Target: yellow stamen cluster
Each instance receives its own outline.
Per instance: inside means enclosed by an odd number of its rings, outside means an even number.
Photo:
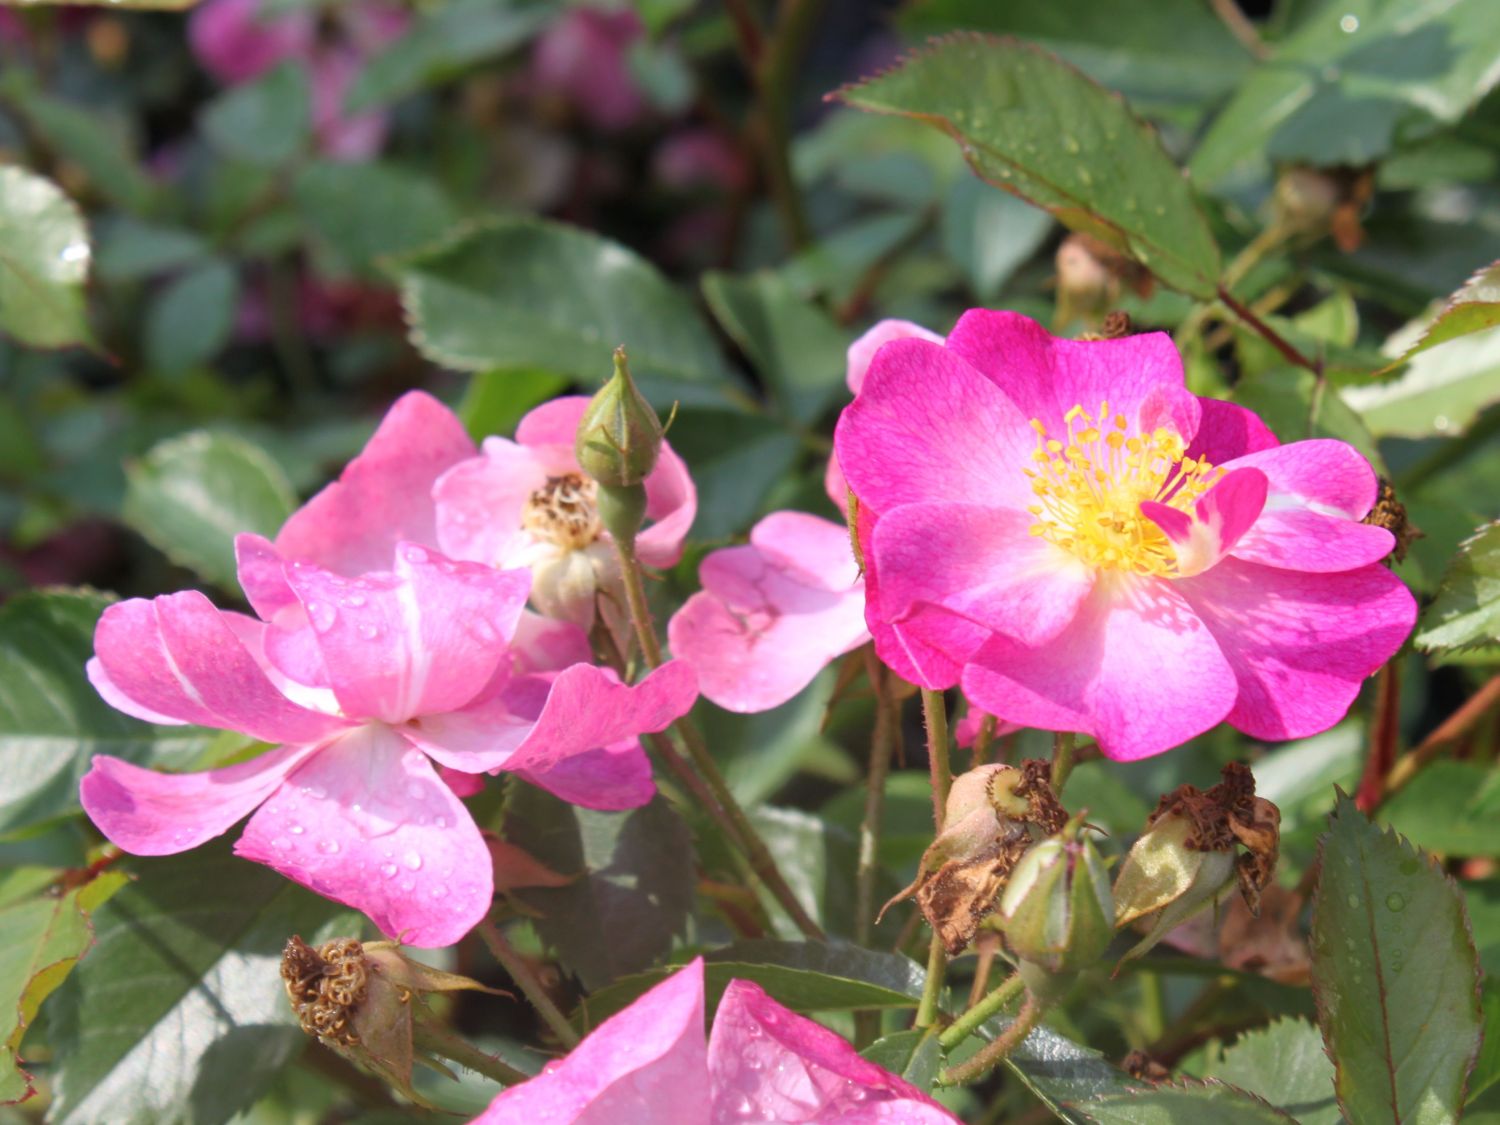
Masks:
[[[1161,577],[1173,576],[1176,565],[1175,549],[1159,527],[1140,512],[1141,501],[1154,500],[1186,512],[1224,474],[1203,458],[1185,458],[1185,443],[1174,430],[1160,427],[1149,433],[1131,434],[1128,419],[1102,402],[1094,416],[1077,404],[1066,413],[1066,439],[1050,437],[1039,418],[1030,423],[1036,433],[1035,468],[1025,470],[1038,501],[1028,509],[1036,518],[1029,532],[1062,547],[1090,566]]]

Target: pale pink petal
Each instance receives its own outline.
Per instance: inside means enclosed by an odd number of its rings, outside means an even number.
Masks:
[[[1200,422],[1196,433],[1185,455],[1194,459],[1206,457],[1211,464],[1219,465],[1247,454],[1273,448],[1280,444],[1278,439],[1255,413],[1240,405],[1210,398],[1199,398]]]
[[[146,722],[162,725],[186,725],[187,720],[160,713],[142,705],[123,693],[110,679],[98,657],[92,657],[85,663],[86,677],[104,701],[117,710]]]
[[[463,798],[476,795],[485,789],[485,775],[467,773],[447,767],[440,767],[439,772],[440,777],[458,797]]]
[[[474,445],[453,412],[423,392],[408,392],[393,405],[361,453],[346,466],[339,479],[327,486],[290,518],[275,539],[275,547],[285,558],[311,562],[346,575],[390,569],[396,544],[403,539],[432,546],[438,543],[432,487],[446,469],[475,454]]]
[[[1035,499],[1023,470],[1030,466],[1036,438],[1024,414],[991,382],[948,349],[927,341],[909,338],[892,341],[879,351],[859,396],[840,416],[835,437],[836,454],[843,472],[861,503],[884,513],[904,503],[950,500],[1022,509]]]
[[[1115,573],[1104,574],[1068,629],[1042,648],[1027,648],[996,634],[963,673],[964,692],[977,705],[1027,727],[1084,732],[1095,737],[1104,755],[1115,760],[1136,760],[1169,750],[1226,718],[1238,693],[1234,672],[1210,631],[1177,589],[1180,584]]]
[[[236,84],[256,78],[286,59],[303,58],[310,52],[316,33],[315,21],[311,12],[304,10],[289,10],[273,16],[263,12],[261,0],[208,0],[192,13],[189,24],[189,40],[197,60],[217,79],[224,84]]]
[[[944,341],[942,336],[910,321],[893,318],[888,318],[878,322],[850,344],[847,352],[846,373],[846,383],[851,393],[856,396],[860,393],[869,368],[876,354],[883,345],[895,339],[917,338],[941,345]]]
[[[637,739],[631,738],[609,747],[604,747],[566,758],[546,772],[522,770],[520,776],[567,802],[589,808],[610,811],[633,809],[648,804],[656,792],[651,763]]]
[[[522,514],[531,495],[546,485],[550,469],[531,448],[500,437],[486,438],[481,454],[453,466],[439,478],[433,490],[436,513],[438,546],[450,557],[495,565],[507,565],[512,553],[531,539],[522,530]]]
[[[1217,640],[1238,680],[1238,698],[1228,718],[1232,724],[1256,738],[1281,739],[1304,737],[1329,728],[1346,714],[1363,681],[1397,652],[1415,622],[1417,606],[1409,590],[1386,568],[1377,564],[1338,574],[1302,573],[1257,565],[1231,557],[1209,572],[1174,584]]]
[[[523,675],[561,670],[575,664],[592,663],[593,654],[586,632],[577,625],[523,610],[510,645],[514,674]]]
[[[686,663],[673,659],[635,685],[621,684],[611,671],[582,663],[562,671],[549,684],[544,677],[530,676],[513,679],[503,691],[465,710],[424,716],[404,729],[409,737],[442,764],[467,772],[521,771],[541,775],[569,759],[641,734],[661,731],[691,708],[697,696],[696,678]]]
[[[548,1064],[538,1076],[501,1092],[473,1125],[515,1125],[530,1122],[569,1125],[707,1125],[710,1120],[710,1094],[704,1035],[704,966],[700,957],[682,968],[594,1029],[565,1059]]]
[[[539,457],[545,457],[549,472],[554,474],[579,471],[574,451],[577,429],[591,400],[588,396],[576,395],[556,398],[529,411],[517,425],[516,441],[536,452]]]
[[[1176,557],[1176,577],[1187,577],[1210,569],[1235,547],[1259,517],[1266,503],[1268,484],[1264,474],[1254,468],[1239,468],[1228,473],[1197,501],[1191,514],[1155,501],[1142,501],[1140,511],[1154,522],[1172,543]]]
[[[455,710],[474,699],[508,658],[508,638],[513,634],[530,585],[527,571],[502,571],[476,563],[457,563],[416,544],[402,543],[396,549],[396,573],[374,573],[352,580],[315,566],[294,563],[286,569],[288,580],[302,603],[329,672],[330,685],[347,715],[399,723],[415,715]]]
[[[1146,333],[1115,340],[1075,341],[1052,336],[1035,321],[1016,313],[976,309],[964,313],[948,336],[946,347],[985,375],[1013,401],[1024,419],[1038,418],[1054,438],[1065,429],[1064,416],[1075,404],[1094,414],[1107,402],[1110,415],[1118,413],[1137,424],[1152,392],[1162,387],[1179,391],[1185,386],[1181,358],[1169,335],[1160,332]],[[1152,409],[1152,429],[1161,410],[1159,400]],[[1184,439],[1190,441],[1194,434],[1178,429]],[[1179,403],[1177,411],[1190,410]]]
[[[235,848],[237,854],[266,864],[322,895],[364,911],[386,935],[420,947],[443,947],[458,941],[487,914],[493,897],[492,862],[478,829],[463,805],[420,752],[389,728],[372,723],[333,741],[295,771],[251,818]]]
[[[671,651],[694,668],[703,694],[721,707],[738,712],[760,712],[781,704],[803,690],[827,663],[869,640],[864,621],[864,592],[845,527],[804,513],[782,512],[765,517],[752,531],[750,544],[711,552],[700,567],[703,590],[690,598],[668,624]]]
[[[108,756],[96,756],[80,784],[81,804],[93,822],[109,840],[130,854],[152,856],[180,853],[221,835],[263,802],[296,767],[319,749],[315,746],[280,747],[247,761],[219,769],[187,774],[163,774]]]
[[[837,1034],[773,1001],[757,984],[735,979],[728,986],[716,1012],[708,1046],[708,1066],[713,1100],[712,1125],[737,1125],[745,1120],[772,1121],[787,1125],[841,1123],[903,1122],[912,1125],[960,1125],[959,1120],[907,1081],[866,1060]]]
[[[952,653],[949,639],[950,621],[944,613],[912,617],[918,608],[937,608],[1031,646],[1048,642],[1067,626],[1094,585],[1094,572],[1074,556],[1029,531],[1036,520],[1029,512],[959,503],[907,504],[881,517],[874,538],[874,553],[882,575],[881,613],[909,638],[920,638],[927,646]],[[958,652],[965,650],[971,629],[961,625]]]
[[[270,623],[281,610],[300,607],[284,573],[285,560],[272,542],[257,534],[241,532],[234,540],[238,579],[249,603],[259,617]]]
[[[993,716],[983,710],[971,705],[963,717],[954,725],[954,739],[957,746],[962,749],[970,748],[975,744],[985,721],[992,717],[996,719],[994,737],[999,738],[1022,729],[1018,724],[1011,723]]]
[[[327,686],[327,674],[313,632],[305,626],[296,633],[289,633],[244,614],[225,612],[221,616],[276,688],[294,703],[329,714],[337,714],[340,710],[337,698]],[[285,671],[283,663],[299,664],[295,674]],[[277,647],[286,650],[278,653]]]
[[[106,608],[95,630],[95,651],[106,700],[132,702],[130,713],[159,722],[164,718],[237,731],[266,742],[313,743],[348,725],[343,719],[296,705],[277,689],[222,615],[201,593],[189,591],[148,600],[134,598]]]

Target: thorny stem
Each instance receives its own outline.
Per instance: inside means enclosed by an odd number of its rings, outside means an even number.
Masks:
[[[1018,972],[1013,974],[967,1010],[939,1035],[940,1046],[949,1051],[964,1040],[986,1021],[996,1015],[1024,990],[1024,983]]]
[[[478,926],[478,931],[486,946],[565,1048],[571,1049],[579,1043],[579,1037],[567,1019],[552,1001],[524,958],[514,949],[499,928],[492,920],[486,919]]]
[[[1318,374],[1322,373],[1321,366],[1298,350],[1248,307],[1234,298],[1225,286],[1219,285],[1217,293],[1220,301],[1246,324],[1260,335],[1290,363]]]
[[[938,1080],[940,1085],[957,1085],[978,1079],[986,1074],[1013,1051],[1039,1023],[1043,1012],[1043,1006],[1035,997],[1028,994],[1026,1001],[1017,1017],[1000,1035],[966,1062],[958,1066],[946,1069],[940,1073]]]
[[[1000,946],[1000,935],[991,930],[984,930],[976,937],[975,942],[978,960],[966,1008],[972,1008],[982,1000],[988,988],[990,975]]]
[[[1379,669],[1371,733],[1371,743],[1363,774],[1356,795],[1356,806],[1369,815],[1380,803],[1385,793],[1386,780],[1396,762],[1399,731],[1400,667],[1400,654]]]
[[[1051,775],[1051,784],[1054,792],[1059,798],[1073,768],[1076,737],[1073,732],[1057,732],[1054,737],[1054,742]]]
[[[803,934],[811,940],[825,940],[825,933],[806,911],[787,883],[765,843],[734,796],[695,725],[685,715],[671,726],[670,743],[679,754],[686,754],[713,798],[709,811],[724,826],[727,833],[739,846],[753,871]],[[616,536],[614,542],[620,565],[630,619],[647,667],[654,669],[662,663],[662,652],[644,589],[643,572],[632,542]]]
[[[430,1054],[451,1060],[466,1068],[505,1086],[511,1086],[527,1081],[529,1076],[475,1046],[458,1036],[418,1022],[413,1029],[413,1046]]]
[[[971,768],[976,768],[990,761],[990,755],[995,742],[998,723],[997,717],[991,714],[986,714],[976,735],[972,748]]]
[[[944,826],[946,803],[951,781],[946,705],[941,691],[924,688],[921,693],[925,722],[936,831],[940,834]],[[935,1024],[938,1014],[938,1003],[946,971],[946,956],[942,941],[935,930],[930,940],[926,979],[915,1022],[919,1029]]]
[[[1398,761],[1386,779],[1385,794],[1387,798],[1411,780],[1424,765],[1450,744],[1456,741],[1481,721],[1488,711],[1500,703],[1500,674],[1491,679],[1412,751]]]

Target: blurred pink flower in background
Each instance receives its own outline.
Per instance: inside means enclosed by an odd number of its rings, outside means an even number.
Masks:
[[[793,1125],[903,1123],[907,1125],[953,1125],[958,1119],[909,1083],[861,1057],[840,1036],[780,1005],[754,983],[733,979],[723,993],[705,1046],[704,963],[699,957],[596,1027],[566,1058],[549,1063],[538,1076],[501,1092],[474,1125],[537,1121],[563,1125],[728,1125],[750,1119]]]
[[[1414,622],[1417,605],[1405,586],[1379,562],[1394,545],[1390,532],[1360,522],[1376,500],[1377,482],[1368,462],[1342,441],[1316,440],[1281,446],[1255,415],[1238,406],[1190,394],[1171,338],[1156,333],[1094,343],[1058,339],[1020,315],[974,310],[963,316],[945,342],[898,338],[878,350],[860,393],[841,417],[835,437],[838,462],[859,500],[869,622],[881,655],[909,680],[936,689],[960,684],[975,705],[1026,726],[1090,733],[1108,757],[1127,760],[1162,752],[1225,720],[1255,738],[1292,739],[1325,730],[1343,717],[1365,679],[1397,651]]]
[[[222,84],[234,85],[255,79],[285,60],[309,58],[316,39],[316,21],[312,11],[297,9],[272,15],[263,12],[262,0],[208,0],[192,11],[189,24],[189,42],[199,62]]]
[[[629,48],[646,33],[638,13],[627,7],[614,9],[581,5],[569,7],[542,32],[533,49],[529,74],[531,90],[536,94],[561,98],[571,105],[585,122],[602,131],[619,131],[636,124],[646,113],[648,100],[629,68]]]

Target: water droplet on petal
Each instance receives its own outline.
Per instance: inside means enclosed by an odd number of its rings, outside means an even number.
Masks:
[[[402,549],[402,556],[405,561],[415,564],[421,564],[427,562],[429,557],[428,552],[422,547],[412,544],[407,544]]]
[[[415,871],[421,869],[423,861],[421,856],[417,853],[413,851],[408,851],[403,857],[403,863],[411,870]]]
[[[336,607],[327,603],[315,601],[309,601],[305,607],[309,620],[316,631],[322,633],[328,632],[336,624],[337,614]]]
[[[380,865],[379,869],[382,875],[387,878],[394,878],[398,871],[397,865],[391,863],[385,863]]]
[[[373,640],[380,635],[380,629],[377,625],[367,622],[360,625],[358,629],[360,636],[367,640]]]
[[[289,832],[293,835],[297,835],[299,836],[305,833],[305,828],[300,824],[295,824],[295,823],[289,826]]]
[[[326,839],[318,842],[317,849],[322,853],[330,855],[338,853],[341,847],[336,840]]]

